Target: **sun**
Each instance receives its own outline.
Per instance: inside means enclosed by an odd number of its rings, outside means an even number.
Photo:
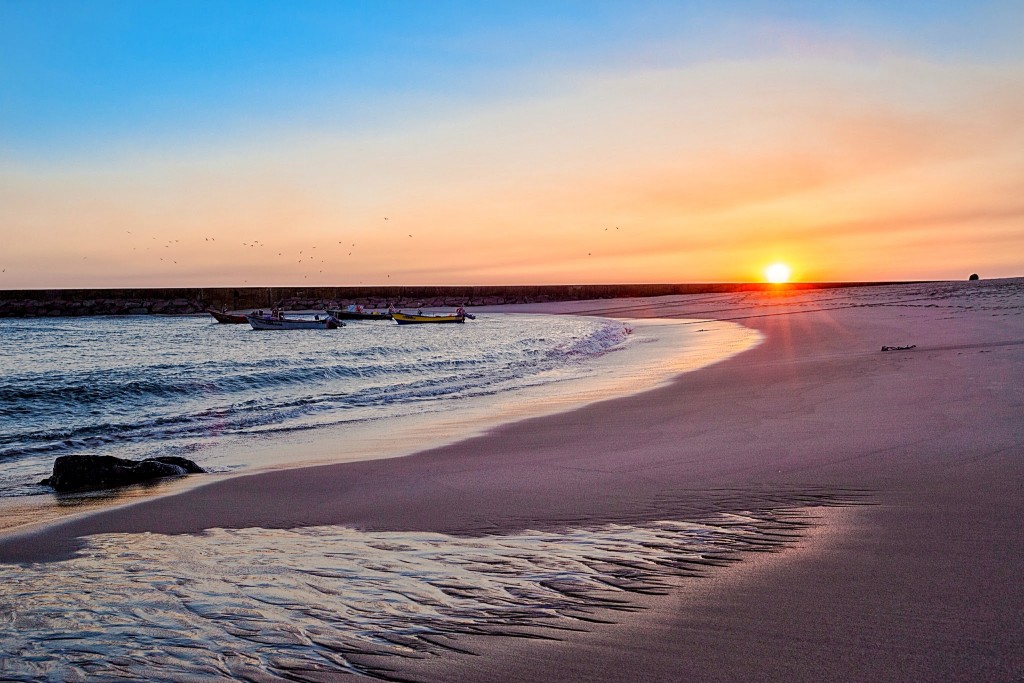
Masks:
[[[783,263],[775,263],[765,268],[765,276],[767,281],[771,283],[784,283],[788,282],[790,278],[791,270],[789,266]]]

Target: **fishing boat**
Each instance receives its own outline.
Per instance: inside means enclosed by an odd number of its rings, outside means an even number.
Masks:
[[[472,319],[475,317],[466,313],[461,308],[454,314],[408,314],[400,312],[393,312],[392,317],[399,325],[408,324],[431,323],[463,323],[468,318]]]
[[[389,311],[380,311],[376,310],[370,311],[366,311],[359,307],[350,306],[345,309],[327,309],[326,313],[340,320],[392,320],[392,313]]]
[[[214,317],[217,323],[226,324],[244,324],[248,322],[246,314],[231,314],[224,312],[218,312],[208,308],[207,312]]]
[[[263,316],[247,315],[247,320],[254,330],[288,330],[311,329],[336,329],[346,324],[332,316],[312,320],[308,319],[286,318],[279,316]]]

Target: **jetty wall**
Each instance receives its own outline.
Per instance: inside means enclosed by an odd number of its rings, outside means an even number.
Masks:
[[[286,310],[320,310],[329,307],[359,304],[369,308],[393,305],[399,308],[474,306],[580,300],[768,290],[772,289],[797,290],[887,284],[879,283],[842,282],[838,283],[793,283],[782,285],[759,283],[635,284],[571,285],[332,287],[256,287],[0,290],[0,317],[46,317],[103,315],[194,314],[209,309],[239,311],[277,307]]]

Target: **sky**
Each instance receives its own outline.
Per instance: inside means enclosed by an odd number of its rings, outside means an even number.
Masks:
[[[0,0],[0,289],[84,287],[585,284],[761,281],[771,263],[789,264],[794,281],[858,281],[1024,276],[1024,2],[802,2],[338,0],[332,2]]]

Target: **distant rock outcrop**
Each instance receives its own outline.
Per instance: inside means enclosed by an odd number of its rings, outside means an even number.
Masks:
[[[975,281],[980,279],[978,274],[976,273],[970,275],[968,279],[971,281]]]
[[[39,484],[49,486],[59,492],[94,490],[123,486],[160,478],[206,472],[193,461],[181,457],[167,456],[135,461],[110,456],[94,455],[69,455],[59,457],[55,460],[51,477],[43,480]]]

